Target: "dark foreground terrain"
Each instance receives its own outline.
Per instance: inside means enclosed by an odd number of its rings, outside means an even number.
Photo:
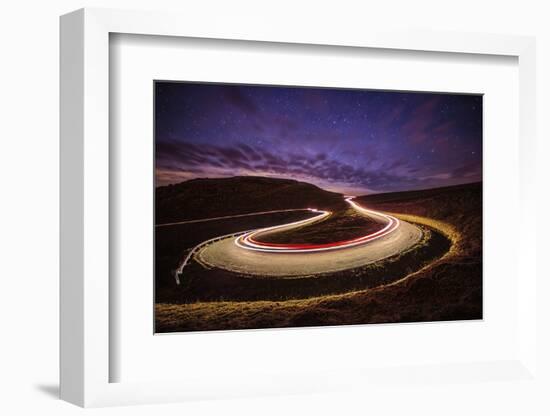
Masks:
[[[346,204],[342,199],[340,194],[326,191],[310,184],[291,180],[260,177],[233,177],[213,179],[195,179],[178,184],[156,188],[155,205],[156,224],[160,224],[188,220],[257,212],[261,211],[312,207],[323,209],[345,208]]]
[[[191,263],[183,277],[181,285],[176,287],[172,272],[184,254],[194,245],[216,235],[304,218],[308,214],[303,212],[282,213],[205,223],[160,227],[156,228],[156,328],[158,332],[300,326],[471,319],[482,318],[481,211],[481,183],[421,191],[374,195],[356,199],[360,204],[376,210],[390,212],[423,228],[427,237],[415,249],[396,257],[363,268],[315,278],[263,280],[216,270],[206,270],[198,263]],[[273,187],[274,178],[262,183],[251,177],[252,185],[244,178],[231,178],[252,187],[262,196],[269,192],[265,187],[277,189],[278,197],[291,201],[290,208],[315,207],[334,210],[342,209],[341,196],[315,188],[303,193],[303,186],[296,181]],[[199,216],[200,210],[193,205],[186,211],[184,202],[172,188],[170,198],[176,201],[181,210],[166,209],[166,190],[158,192],[165,205],[157,208],[157,217],[161,223],[191,218],[195,219],[229,214],[221,206],[216,210],[211,207],[203,217]],[[236,201],[243,201],[242,209],[235,201],[231,209],[232,213],[253,212],[271,208],[272,200],[255,208],[254,201],[264,201],[251,191],[239,198],[230,196]],[[202,198],[199,193],[194,197],[205,201],[215,197]],[[240,193],[236,184],[231,193]],[[289,208],[280,202],[278,209]],[[291,195],[285,199],[283,188]]]

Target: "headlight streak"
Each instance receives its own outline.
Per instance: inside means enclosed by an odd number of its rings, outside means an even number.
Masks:
[[[384,219],[387,223],[382,229],[373,233],[353,239],[331,243],[321,244],[284,244],[264,243],[254,240],[254,236],[265,232],[287,228],[295,228],[300,226],[309,225],[323,220],[332,214],[331,212],[310,208],[306,210],[320,214],[311,218],[275,226],[258,229],[242,231],[215,237],[205,241],[193,247],[174,272],[174,277],[178,286],[181,284],[181,277],[184,269],[199,250],[212,243],[228,238],[234,238],[234,243],[240,248],[259,252],[274,253],[296,253],[319,252],[334,250],[339,250],[351,247],[362,245],[390,234],[399,227],[400,221],[395,217],[379,212],[367,209],[359,205],[353,201],[354,197],[346,197],[345,201],[351,205],[354,209],[364,215],[378,217]],[[299,211],[305,209],[296,209],[284,211]],[[265,214],[271,212],[260,212],[259,214]],[[246,215],[256,215],[254,213]]]
[[[322,213],[318,216],[305,220],[254,230],[246,233],[235,239],[235,243],[238,247],[249,250],[271,253],[293,253],[316,252],[332,250],[337,250],[362,245],[390,234],[398,228],[400,223],[398,219],[389,215],[362,207],[353,201],[353,197],[346,197],[345,201],[351,205],[354,209],[364,215],[383,218],[387,223],[382,229],[373,233],[360,237],[354,239],[330,243],[320,244],[285,244],[263,243],[254,239],[255,236],[269,231],[278,230],[285,228],[294,228],[322,220],[331,214],[330,212],[311,209],[312,211]]]
[[[313,212],[318,212],[320,215],[304,220],[277,226],[273,228],[278,228],[288,226],[297,226],[306,223],[313,223],[330,215],[331,213],[327,211],[322,211],[311,208],[305,209],[292,209],[284,210],[266,211],[255,213],[221,217],[211,218],[200,220],[196,220],[162,225],[175,225],[193,222],[200,222],[239,217],[247,216],[260,215],[271,213],[290,212],[303,211],[307,210]],[[199,250],[211,243],[231,237],[237,237],[244,234],[256,231],[256,229],[252,230],[245,230],[215,237],[202,242],[191,249],[177,268],[172,272],[177,285],[181,284],[181,278],[184,269]],[[261,229],[265,231],[273,227]]]

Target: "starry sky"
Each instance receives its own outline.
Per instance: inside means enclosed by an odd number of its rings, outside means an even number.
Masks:
[[[420,93],[349,89],[338,89],[189,83],[157,81],[155,85],[155,111],[156,185],[160,186],[196,178],[247,175],[289,178],[311,183],[325,189],[353,195],[422,189],[480,181],[482,173],[482,96],[476,95]]]

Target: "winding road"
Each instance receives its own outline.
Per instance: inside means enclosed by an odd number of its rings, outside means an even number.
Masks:
[[[217,237],[200,244],[191,251],[176,273],[176,279],[179,284],[179,276],[187,263],[193,258],[205,265],[256,277],[267,278],[289,278],[308,277],[360,267],[393,256],[410,248],[422,238],[422,230],[416,226],[383,213],[367,209],[354,202],[352,197],[347,197],[346,202],[359,213],[383,223],[384,227],[380,230],[354,239],[321,244],[285,244],[265,243],[258,240],[261,234],[285,231],[298,227],[307,226],[323,220],[329,216],[331,212],[309,209],[318,214],[311,218],[286,224]]]

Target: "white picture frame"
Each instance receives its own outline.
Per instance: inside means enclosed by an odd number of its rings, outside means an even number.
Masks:
[[[306,32],[297,26],[280,27],[276,22],[243,20],[239,26],[220,18],[208,25],[190,15],[97,9],[82,9],[61,17],[61,326],[60,352],[61,366],[61,399],[84,407],[129,404],[169,402],[203,398],[251,396],[257,394],[319,392],[341,388],[340,379],[349,378],[349,370],[335,370],[331,381],[308,383],[315,380],[312,375],[294,375],[292,384],[284,375],[260,382],[245,383],[241,380],[223,390],[210,388],[211,381],[192,379],[179,382],[110,383],[109,366],[112,358],[109,348],[109,220],[109,174],[111,161],[109,157],[109,35],[113,33],[270,42],[364,48],[376,48],[451,53],[501,55],[517,57],[519,64],[520,205],[521,213],[536,212],[535,173],[536,110],[535,41],[532,37],[462,33],[401,32],[351,28],[337,33],[327,32],[326,28],[313,22]],[[535,292],[537,276],[535,227],[521,227],[518,245],[518,265],[523,275],[518,294],[519,355],[505,362],[482,362],[459,366],[449,363],[419,369],[416,378],[430,379],[441,373],[449,380],[469,381],[470,370],[501,372],[521,380],[537,378],[537,309]],[[396,376],[395,370],[381,368],[355,374],[352,379],[359,386]]]

